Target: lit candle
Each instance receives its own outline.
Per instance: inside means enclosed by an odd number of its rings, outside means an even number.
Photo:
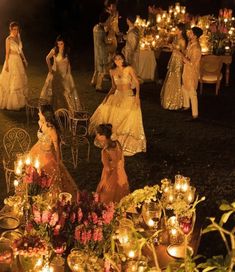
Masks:
[[[21,175],[22,173],[22,169],[19,167],[17,167],[15,171],[16,176],[17,175]]]
[[[16,188],[19,184],[19,181],[17,180],[18,179],[14,180],[14,185]]]
[[[39,171],[40,165],[39,159],[36,159],[34,165],[34,166],[37,170],[38,171]]]
[[[147,224],[149,227],[153,227],[155,224],[153,220],[151,219],[150,218],[147,222]]]
[[[31,163],[31,157],[28,155],[26,158],[25,163],[28,167]]]
[[[185,197],[185,199],[188,203],[192,203],[194,201],[196,188],[192,186],[190,186],[188,191]]]
[[[160,23],[161,21],[161,16],[162,15],[158,14],[156,19],[157,23]]]
[[[134,250],[130,250],[128,253],[129,258],[134,258],[135,256],[135,251]]]

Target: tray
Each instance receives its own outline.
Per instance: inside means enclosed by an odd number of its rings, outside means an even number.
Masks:
[[[0,219],[0,228],[9,230],[14,229],[16,229],[20,224],[20,223],[19,219],[13,216],[8,216],[4,215],[6,216],[1,216]]]

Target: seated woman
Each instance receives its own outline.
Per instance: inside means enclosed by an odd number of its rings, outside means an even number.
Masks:
[[[125,156],[130,156],[140,152],[146,152],[146,140],[143,126],[141,109],[140,104],[139,92],[140,88],[138,79],[132,67],[126,64],[125,57],[121,54],[117,54],[114,58],[114,68],[110,70],[111,80],[112,78],[112,86],[110,91],[102,103],[97,109],[90,119],[89,132],[90,134],[94,134],[97,126],[103,123],[111,123],[113,127],[113,131],[122,147]],[[136,90],[136,94],[133,93],[132,87],[134,83]]]
[[[49,176],[53,178],[53,190],[63,191],[71,193],[75,199],[77,192],[77,186],[64,165],[61,160],[59,143],[60,139],[58,133],[58,129],[56,120],[51,105],[41,105],[38,115],[39,115],[39,128],[37,136],[38,136],[38,140],[36,144],[32,148],[30,151],[30,156],[39,160],[41,169],[43,169]]]
[[[96,191],[99,195],[101,202],[107,203],[112,202],[118,202],[125,196],[129,194],[129,186],[126,173],[124,167],[124,158],[121,146],[119,142],[111,140],[112,130],[112,124],[102,124],[97,127],[96,132],[96,139],[102,147],[101,158],[103,165],[103,169],[101,179]]]

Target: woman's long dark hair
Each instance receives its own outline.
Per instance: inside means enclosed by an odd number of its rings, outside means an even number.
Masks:
[[[178,23],[176,27],[181,31],[182,31],[182,36],[186,43],[186,47],[188,43],[188,38],[186,33],[187,29],[185,24],[183,23]]]
[[[42,104],[44,105],[40,105],[40,110],[42,114],[45,118],[46,122],[47,122],[49,127],[54,127],[56,130],[58,134],[59,132],[59,127],[55,117],[54,111],[52,105],[48,104]]]
[[[120,56],[122,58],[123,62],[123,67],[125,67],[129,66],[129,65],[126,60],[124,55],[121,53],[116,53],[114,57],[113,58],[113,62],[111,68],[112,69],[114,69],[118,66],[114,63],[116,62],[114,61],[117,56]]]
[[[69,58],[70,49],[65,38],[60,35],[56,38],[55,45],[55,55],[57,56],[59,52],[58,44],[56,44],[60,41],[62,41],[64,43],[63,58],[65,58],[65,57]]]

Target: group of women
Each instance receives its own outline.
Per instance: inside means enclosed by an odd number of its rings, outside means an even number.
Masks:
[[[112,80],[112,87],[102,103],[97,109],[90,119],[89,130],[90,135],[96,135],[94,143],[102,148],[102,156],[103,170],[101,180],[97,188],[101,200],[107,203],[111,201],[117,202],[124,196],[129,193],[129,187],[127,177],[124,166],[124,156],[130,156],[140,152],[146,152],[146,140],[143,126],[139,92],[140,88],[138,79],[133,68],[126,63],[123,54],[116,54],[113,60],[114,64],[110,71],[110,75]],[[30,152],[32,156],[39,156],[41,167],[53,178],[54,182],[52,188],[69,191],[75,198],[77,186],[61,161],[59,148],[60,144],[60,140],[59,133],[55,118],[54,111],[59,108],[67,108],[71,111],[79,111],[81,106],[77,91],[74,84],[69,59],[69,50],[65,42],[62,37],[58,37],[56,41],[55,46],[49,53],[46,58],[49,72],[39,97],[47,101],[46,105],[42,105],[39,111],[39,120],[38,141],[33,147]],[[18,23],[12,22],[9,27],[10,31],[10,35],[6,38],[6,55],[5,60],[0,78],[0,109],[19,110],[25,106],[28,96],[28,86],[26,72],[27,62],[22,49]]]

